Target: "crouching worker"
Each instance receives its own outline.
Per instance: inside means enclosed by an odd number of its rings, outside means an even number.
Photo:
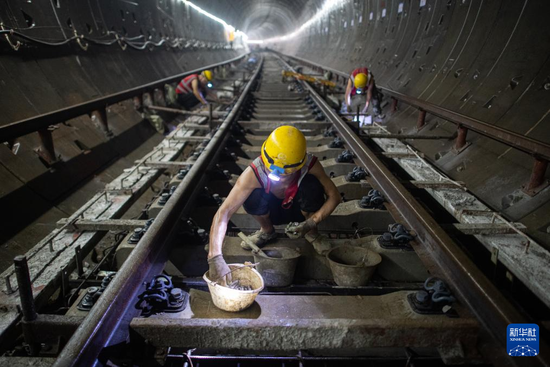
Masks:
[[[361,67],[353,70],[349,77],[345,94],[345,103],[347,112],[355,112],[356,107],[364,105],[360,113],[366,113],[370,104],[372,103],[374,117],[381,117],[381,101],[383,97],[377,87],[373,76],[366,67]]]
[[[218,100],[209,89],[213,87],[212,81],[213,75],[210,70],[206,70],[199,74],[192,74],[181,80],[176,89],[177,102],[187,110],[189,110],[199,103],[206,105],[208,104],[206,97],[210,95],[214,100]]]
[[[229,273],[229,269],[222,255],[222,247],[228,223],[232,215],[243,205],[246,212],[252,216],[260,224],[260,230],[249,236],[249,240],[260,247],[276,237],[274,225],[288,224],[286,231],[290,238],[305,237],[320,255],[326,253],[331,247],[327,237],[318,233],[317,225],[332,213],[341,201],[340,193],[315,156],[306,152],[306,140],[302,132],[291,126],[281,126],[274,130],[262,145],[261,156],[257,158],[244,171],[214,217],[210,233],[208,260],[211,280],[218,279]],[[242,247],[251,250],[243,240]]]

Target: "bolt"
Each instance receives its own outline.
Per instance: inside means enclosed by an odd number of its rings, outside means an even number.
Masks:
[[[430,298],[428,292],[424,291],[418,291],[416,294],[416,301],[419,303],[423,304],[427,304]]]
[[[166,203],[170,197],[170,194],[168,193],[163,193],[161,196],[161,197],[158,202],[158,204],[162,206],[166,204]]]
[[[175,299],[175,300],[179,300],[183,299],[183,292],[181,289],[177,288],[173,288],[170,292],[171,297]]]
[[[14,291],[11,285],[11,282],[10,277],[8,274],[5,278],[6,290],[8,295],[9,294],[14,293]]]
[[[131,237],[128,239],[128,243],[133,244],[137,244],[143,235],[145,231],[144,232],[143,228],[136,228],[133,233]]]
[[[186,169],[182,169],[178,172],[177,177],[177,178],[181,180],[185,177],[188,172],[188,170]]]

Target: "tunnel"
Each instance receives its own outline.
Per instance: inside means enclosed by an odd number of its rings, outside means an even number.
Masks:
[[[0,365],[84,366],[88,365],[205,366],[332,366],[337,364],[384,366],[550,366],[548,343],[550,295],[550,116],[550,49],[549,2],[541,0],[114,0],[63,1],[3,0],[0,6],[0,204],[2,211],[0,242]]]

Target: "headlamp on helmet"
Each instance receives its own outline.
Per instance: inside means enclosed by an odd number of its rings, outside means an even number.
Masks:
[[[281,176],[285,174],[285,172],[284,168],[279,167],[273,164],[269,167],[270,173],[268,174],[268,178],[273,181],[277,182],[280,181],[281,177]]]

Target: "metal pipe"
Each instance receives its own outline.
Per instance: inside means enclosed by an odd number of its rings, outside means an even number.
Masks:
[[[398,104],[398,100],[396,98],[392,97],[391,100],[392,98],[391,109],[392,113],[397,111]]]
[[[142,111],[143,103],[143,95],[139,94],[141,95],[135,96],[133,97],[134,109],[140,112]]]
[[[417,131],[420,131],[425,125],[426,111],[422,109],[419,109],[419,112],[417,122],[417,127],[416,125]],[[395,98],[394,100],[396,100]]]
[[[422,243],[422,247],[414,245],[423,261],[429,261],[420,253],[428,252],[436,263],[437,269],[453,286],[453,290],[487,329],[499,344],[503,344],[506,339],[501,336],[506,335],[507,326],[511,323],[525,323],[529,322],[526,316],[519,312],[498,290],[437,222],[403,185],[395,178],[391,172],[380,160],[360,139],[351,129],[327,104],[308,83],[304,83],[305,87],[309,90],[312,97],[324,113],[328,120],[332,122],[340,135],[346,142],[347,146],[352,150],[363,167],[367,167],[373,179],[390,202],[396,204],[387,207],[392,210],[398,222],[405,223],[417,233],[417,240]],[[534,366],[550,366],[549,357],[540,354],[529,361]],[[540,343],[546,344],[545,340]]]
[[[83,263],[82,258],[81,249],[80,245],[79,245],[75,247],[75,257],[77,272],[77,273],[80,278],[83,274],[84,273],[83,268]]]
[[[533,167],[529,182],[525,186],[524,191],[530,195],[534,194],[537,189],[543,186],[547,183],[545,176],[548,165],[548,161],[536,157]]]
[[[108,136],[112,136],[113,134],[109,129],[106,110],[105,108],[93,111],[90,115],[90,116],[93,121],[94,119],[98,121],[100,126],[104,133]]]
[[[42,129],[38,131],[39,136],[41,145],[38,149],[39,155],[49,164],[54,163],[57,159],[54,147],[53,139],[52,134],[50,130],[46,128],[47,129]]]
[[[208,125],[210,129],[210,131],[212,131],[214,127],[213,124],[213,106],[211,103],[207,106],[209,107],[208,114]]]
[[[374,138],[381,139],[400,139],[404,140],[408,139],[425,140],[439,140],[443,139],[450,140],[455,137],[452,135],[421,135],[399,134],[392,134],[390,133],[386,134],[382,133],[378,134],[378,133],[373,134],[366,132],[364,136],[369,138],[376,139]]]
[[[35,308],[31,281],[28,267],[27,258],[21,255],[14,258],[14,267],[16,275],[18,285],[19,293],[21,304],[21,308],[23,315],[23,319],[26,321],[32,321],[36,319],[37,315]]]
[[[47,113],[11,123],[0,127],[0,142],[8,141],[16,138],[45,128],[50,125],[56,124],[65,121],[87,114],[91,111],[102,109],[108,106],[140,95],[148,91],[152,91],[156,88],[163,88],[165,84],[174,83],[191,74],[198,74],[204,70],[213,68],[242,59],[250,53],[247,53],[240,56],[219,63],[206,66],[202,68],[189,71],[153,82],[89,101],[78,104]]]
[[[405,355],[401,357],[397,356],[385,357],[359,356],[293,356],[258,355],[254,356],[244,355],[201,355],[193,354],[188,357],[193,360],[244,360],[260,361],[269,360],[294,361],[299,360],[322,361],[354,361],[361,360],[376,361],[380,360],[385,362],[390,361],[399,361],[408,359]],[[432,356],[422,356],[414,359],[417,360],[440,360],[440,357]],[[188,358],[184,355],[176,354],[168,354],[167,358],[179,359]]]
[[[198,116],[205,117],[210,117],[210,113],[206,112],[197,112],[184,110],[173,108],[165,107],[161,106],[151,105],[152,106],[147,106],[148,109],[166,112],[173,113],[175,113],[183,115]],[[215,111],[214,113],[216,116],[223,115],[223,113],[221,112]]]
[[[167,251],[167,239],[172,233],[187,203],[208,166],[219,150],[232,124],[236,119],[247,94],[258,75],[263,63],[263,58],[232,110],[216,132],[204,150],[143,237],[137,245],[83,322],[61,352],[54,365],[55,367],[89,365],[94,363],[102,348],[108,344],[116,330],[122,326],[127,327],[130,320],[123,317],[133,305],[135,298],[153,268],[160,271],[164,263],[157,260],[162,253]]]
[[[459,125],[458,128],[458,135],[455,143],[454,148],[456,152],[459,152],[465,148],[467,144],[466,138],[468,130],[468,129],[461,125]]]
[[[21,305],[21,309],[23,316],[23,323],[22,328],[25,341],[28,346],[29,355],[34,356],[38,354],[38,345],[35,341],[34,334],[31,329],[29,323],[32,323],[37,317],[33,295],[32,284],[30,277],[27,260],[28,259],[24,256],[19,255],[14,258],[14,265],[18,286]]]

